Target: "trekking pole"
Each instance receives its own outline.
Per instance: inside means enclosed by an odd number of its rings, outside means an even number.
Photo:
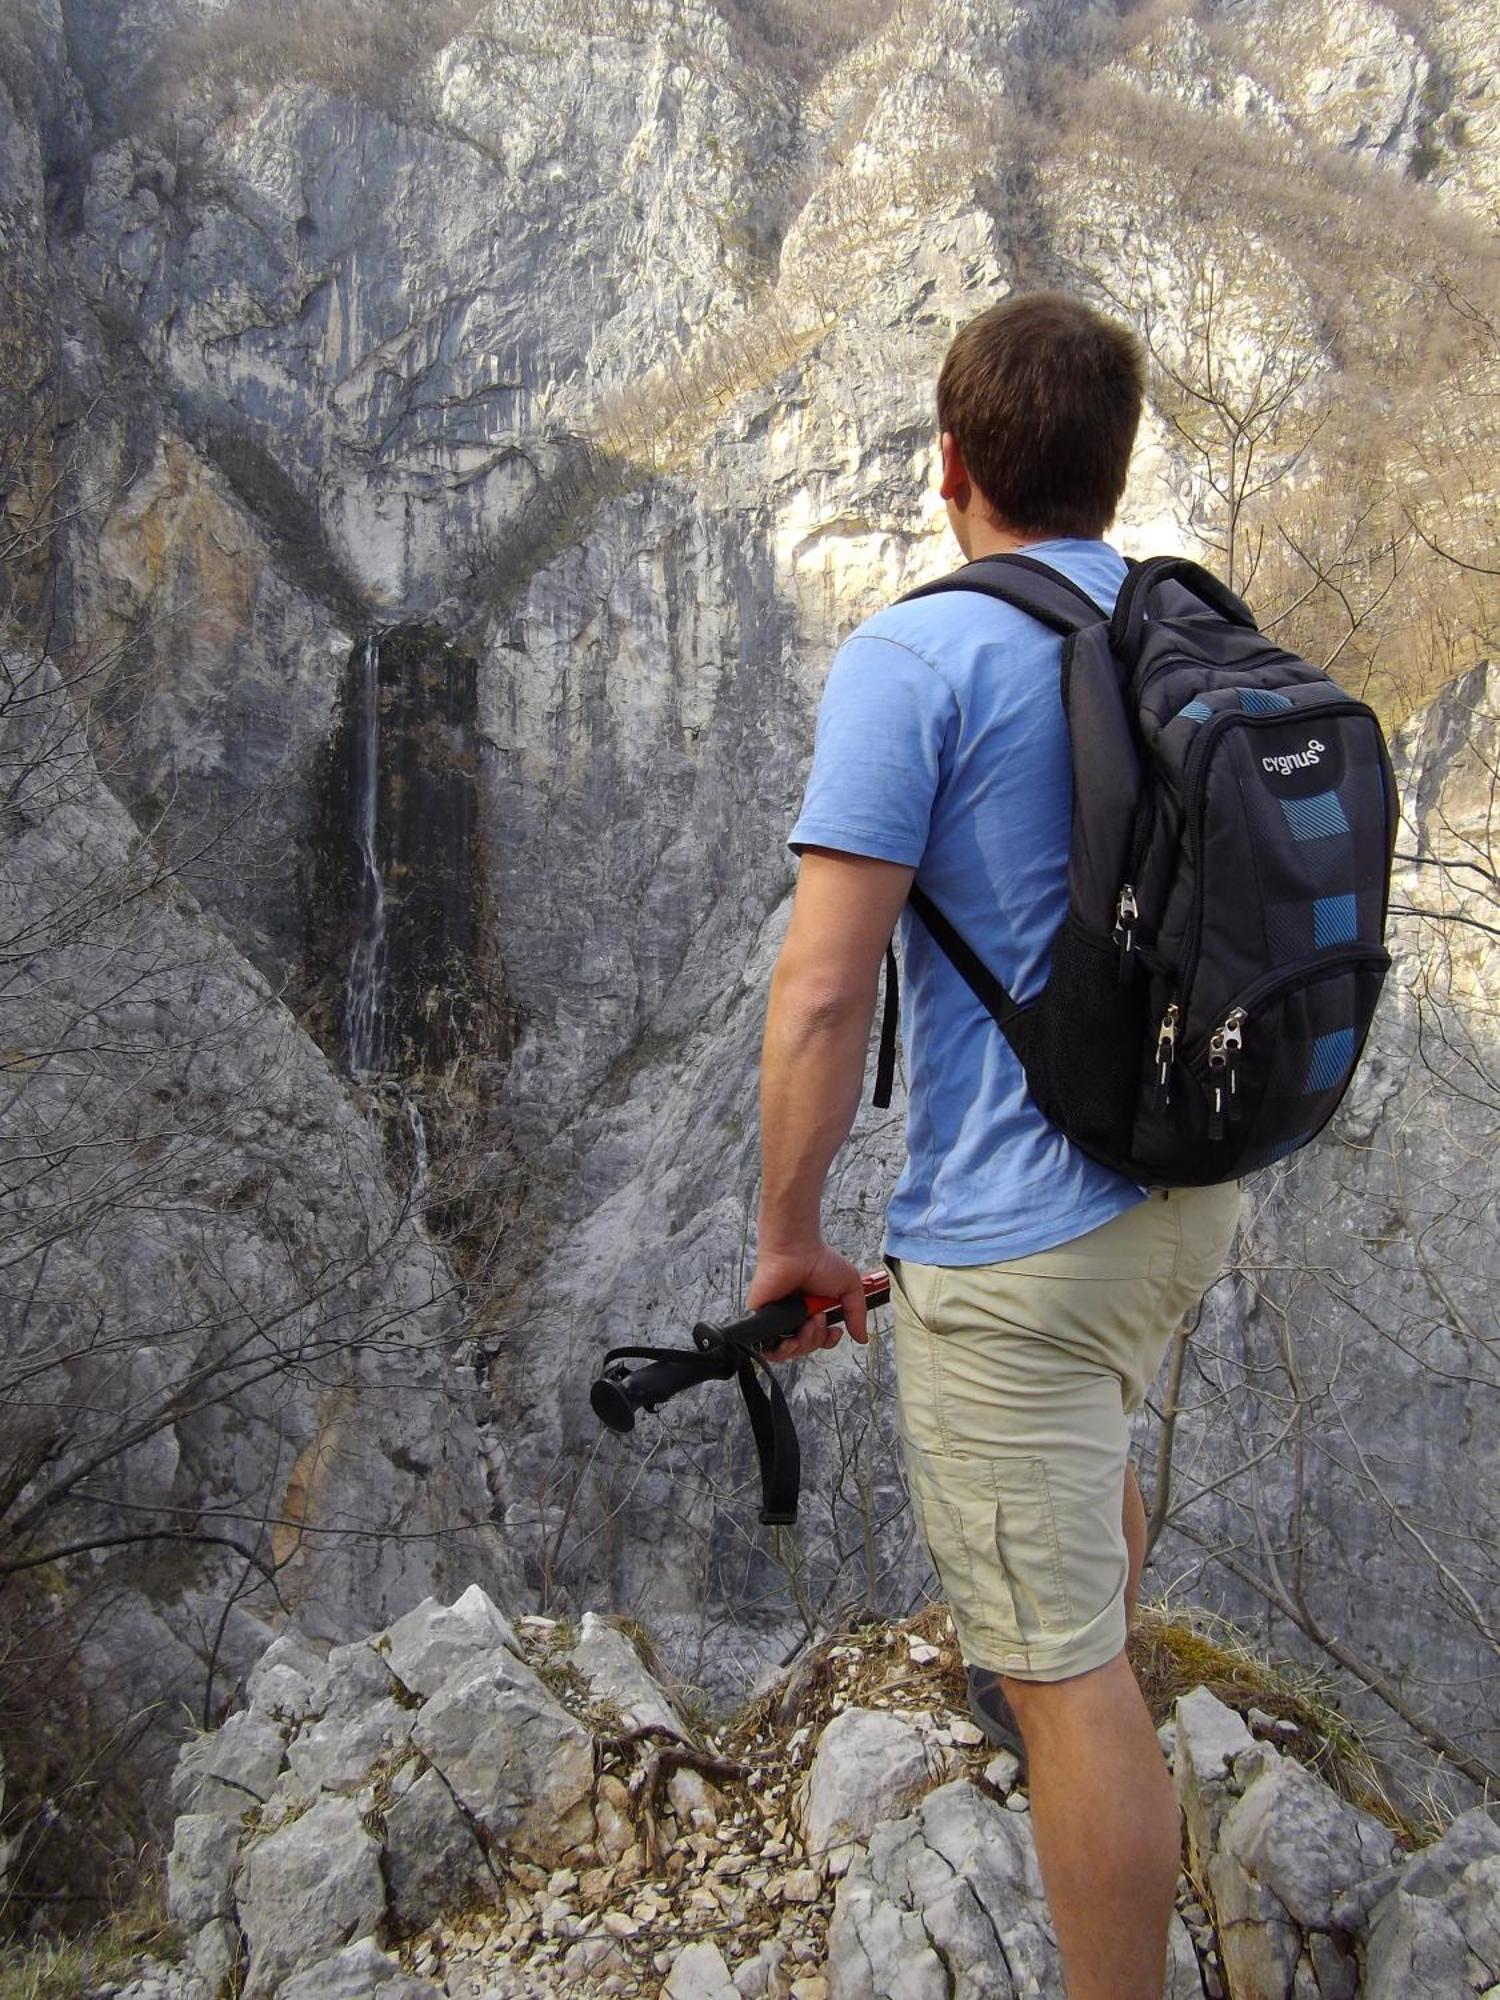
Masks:
[[[720,1327],[702,1320],[693,1327],[694,1349],[621,1347],[610,1350],[589,1395],[594,1414],[609,1428],[625,1435],[634,1429],[637,1410],[655,1411],[672,1397],[707,1380],[737,1378],[745,1402],[760,1461],[763,1499],[760,1520],[771,1525],[795,1523],[800,1482],[800,1447],[783,1391],[763,1358],[764,1351],[794,1334],[807,1319],[825,1313],[829,1325],[843,1324],[845,1314],[839,1300],[794,1293]],[[890,1301],[890,1279],[883,1269],[861,1276],[866,1303],[872,1309]],[[757,1367],[768,1375],[769,1396],[756,1377]]]

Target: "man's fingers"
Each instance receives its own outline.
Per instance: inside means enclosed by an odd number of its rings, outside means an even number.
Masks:
[[[829,1331],[825,1314],[819,1314],[804,1322],[796,1334],[785,1339],[772,1348],[764,1350],[764,1358],[774,1364],[802,1357],[810,1352],[830,1344],[827,1338]],[[837,1339],[837,1329],[833,1335]]]
[[[864,1344],[868,1340],[867,1307],[862,1282],[843,1294],[844,1321],[852,1339]]]

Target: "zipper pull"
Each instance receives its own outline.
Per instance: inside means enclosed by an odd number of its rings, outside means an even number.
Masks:
[[[1236,1007],[1226,1018],[1222,1028],[1227,1066],[1227,1088],[1230,1099],[1234,1099],[1237,1092],[1237,1061],[1243,1046],[1242,1030],[1246,1019],[1245,1009]]]
[[[1234,1008],[1210,1038],[1207,1060],[1212,1084],[1212,1107],[1207,1137],[1214,1142],[1223,1140],[1226,1099],[1234,1097],[1237,1089],[1237,1056],[1242,1046],[1242,1028],[1246,1017],[1244,1009]]]
[[[1123,985],[1129,983],[1134,971],[1134,930],[1139,914],[1138,905],[1132,885],[1127,883],[1121,887],[1117,901],[1113,940],[1119,951],[1119,982]]]
[[[1156,1043],[1157,1089],[1159,1102],[1163,1105],[1170,1103],[1170,1077],[1174,1062],[1180,1012],[1179,1005],[1174,1002],[1169,1005],[1161,1020]]]

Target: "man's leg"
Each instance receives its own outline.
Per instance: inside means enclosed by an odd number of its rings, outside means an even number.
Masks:
[[[1003,1684],[1025,1739],[1029,1755],[1031,1811],[1040,1864],[1062,1956],[1070,2000],[1160,2000],[1165,1979],[1166,1941],[1179,1870],[1180,1826],[1174,1789],[1134,1673],[1122,1653],[1103,1666],[1066,1680],[1043,1682],[1005,1678]]]
[[[903,1442],[912,1495],[954,1618],[965,1662],[999,1676],[1027,1743],[1038,1851],[1073,2000],[1160,2000],[1180,1848],[1174,1792],[1147,1709],[1123,1651],[1127,1615],[1139,1588],[1146,1533],[1145,1507],[1128,1463],[1128,1412],[1139,1405],[1175,1325],[1217,1271],[1233,1225],[1233,1190],[1189,1190],[1146,1203],[1056,1250],[981,1268],[902,1265],[894,1272],[895,1340]]]

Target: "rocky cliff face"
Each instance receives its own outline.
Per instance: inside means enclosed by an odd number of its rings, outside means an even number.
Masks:
[[[47,1825],[79,1836],[70,1863],[73,1892],[94,1887],[93,1866],[134,1831],[125,1797],[148,1810],[164,1753],[188,1714],[210,1718],[285,1617],[328,1637],[346,1636],[378,1601],[397,1611],[436,1581],[477,1576],[512,1587],[454,1354],[462,1332],[456,1278],[383,1168],[378,1140],[320,1053],[153,852],[99,778],[68,695],[50,668],[5,652],[0,754],[6,798],[0,915],[7,1035],[4,1125],[7,1340],[0,1422],[0,1570],[7,1607],[3,1675],[13,1810],[34,1809],[48,1792]],[[10,1857],[18,1888],[44,1886],[57,1859],[23,1836]],[[78,1749],[103,1766],[104,1809],[73,1765]]]
[[[420,799],[438,799],[441,893],[388,970],[407,1016],[425,1018],[457,955],[476,998],[465,1068],[445,1040],[406,1044],[427,1112],[461,1102],[462,1182],[486,1191],[483,1267],[490,1481],[531,1590],[648,1611],[721,1683],[843,1601],[903,1602],[922,1580],[897,1489],[888,1384],[843,1355],[796,1389],[809,1437],[809,1521],[795,1550],[750,1527],[744,1453],[716,1405],[628,1447],[600,1441],[580,1391],[608,1341],[673,1336],[740,1288],[753,1198],[754,1058],[764,989],[792,881],[785,849],[828,653],[865,612],[948,561],[930,481],[932,376],[952,327],[1013,281],[1055,277],[1125,296],[1140,277],[1192,352],[1201,246],[1242,279],[1231,343],[1253,374],[1256,322],[1274,302],[1279,342],[1312,342],[1309,392],[1362,410],[1381,355],[1427,353],[1373,243],[1394,228],[1429,318],[1489,271],[1461,217],[1486,210],[1497,26],[1491,9],[1240,4],[1115,33],[1083,9],[952,0],[874,10],[831,41],[788,7],[776,51],[737,8],[642,0],[623,12],[569,3],[410,11],[317,9],[35,0],[31,68],[4,109],[6,249],[43,366],[34,395],[61,483],[44,546],[50,638],[85,707],[104,776],[222,929],[223,979],[284,1022],[225,941],[295,1001],[333,1056],[359,935],[351,666],[374,631],[419,626],[474,667],[461,720],[387,696],[410,817],[377,858],[389,901],[427,869]],[[1419,1568],[1422,1652],[1450,1682],[1485,1662],[1479,1541],[1434,1570],[1413,1540],[1477,1469],[1494,1370],[1413,1261],[1451,1236],[1441,1275],[1465,1315],[1488,1294],[1488,1238],[1423,1204],[1444,1183],[1480,1200],[1489,1160],[1463,1067],[1489,1063],[1473,968],[1433,1016],[1457,1047],[1439,1119],[1414,1072],[1431,940],[1408,928],[1387,1037],[1334,1142],[1251,1197],[1245,1266],[1215,1332],[1186,1463],[1205,1535],[1301,1510],[1295,1546],[1323,1618],[1367,1631],[1378,1663],[1402,1679]],[[1228,534],[1214,460],[1163,392],[1149,419],[1121,535],[1127,549]],[[327,1067],[295,1040],[285,1115],[311,1119],[385,1218],[395,1201]],[[320,1154],[277,1133],[265,1140],[314,1267],[366,1241],[362,1212],[321,1194]],[[873,1256],[899,1129],[866,1113],[838,1169],[831,1222],[851,1249]],[[1271,438],[1295,496],[1343,490],[1355,444],[1335,430]],[[399,1449],[452,1462],[455,1498],[421,1520],[468,1518],[477,1445],[460,1422]],[[1463,717],[1450,703],[1413,750],[1422,800],[1442,789]],[[363,1313],[439,1264],[406,1222]],[[1317,1350],[1313,1384],[1286,1391],[1262,1344],[1289,1323]],[[1255,161],[1290,194],[1246,244],[1241,209]],[[1400,1461],[1403,1528],[1346,1448],[1345,1418],[1369,1464]],[[1209,1391],[1255,1402],[1239,1473]],[[283,1447],[281,1417],[256,1424],[243,1475],[262,1486]],[[310,884],[304,859],[330,824],[346,843]],[[103,1297],[130,1268],[101,1240]],[[1091,93],[1070,113],[1058,82],[1088,72]],[[1341,523],[1299,542],[1327,564]],[[1432,1690],[1455,1729],[1466,1701]],[[1283,1283],[1292,1254],[1321,1277]],[[306,1402],[285,1442],[309,1443]]]

